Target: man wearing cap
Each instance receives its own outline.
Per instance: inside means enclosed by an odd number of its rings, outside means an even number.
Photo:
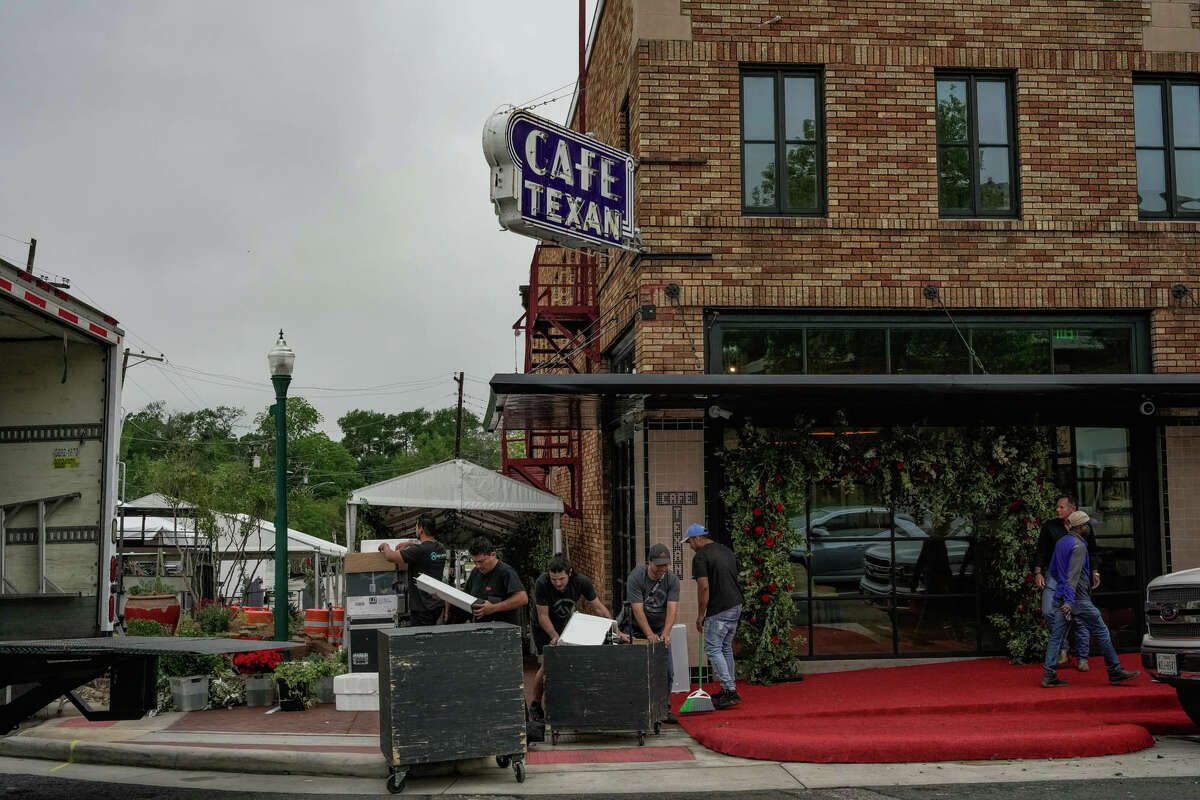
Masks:
[[[735,555],[727,546],[712,540],[704,526],[700,524],[693,524],[687,529],[685,540],[695,553],[692,565],[693,578],[698,582],[698,609],[697,628],[704,633],[704,650],[722,687],[712,698],[714,707],[719,710],[740,704],[741,700],[736,688],[732,642],[740,619],[742,595],[737,578],[737,567]]]
[[[670,569],[671,555],[665,544],[657,543],[650,547],[647,562],[637,567],[630,573],[626,582],[626,591],[633,619],[632,638],[664,643],[667,647],[667,664],[668,686],[673,682],[673,664],[671,658],[671,630],[676,621],[681,587],[680,578]],[[673,716],[669,716],[667,722],[674,722]]]
[[[1042,613],[1046,624],[1050,626],[1054,611],[1053,600],[1056,584],[1049,572],[1049,565],[1057,543],[1061,538],[1069,533],[1067,518],[1077,510],[1077,504],[1071,496],[1063,495],[1057,498],[1055,518],[1046,520],[1042,525],[1037,546],[1038,559],[1034,567],[1034,578],[1036,587],[1042,590]],[[1077,668],[1084,673],[1089,670],[1088,660],[1090,653],[1090,634],[1084,627],[1077,625],[1073,627],[1076,636]],[[1096,589],[1101,582],[1095,543],[1096,522],[1089,517],[1087,521],[1090,532],[1086,538],[1089,560],[1091,568],[1091,590]],[[1070,640],[1070,629],[1064,638],[1063,647],[1058,659],[1058,666],[1068,662],[1066,642]]]
[[[1054,609],[1051,624],[1051,634],[1044,663],[1042,688],[1054,688],[1067,685],[1057,674],[1058,658],[1072,617],[1094,637],[1104,657],[1111,684],[1123,683],[1136,677],[1141,672],[1124,670],[1112,643],[1110,633],[1099,612],[1089,599],[1092,579],[1085,537],[1090,534],[1088,513],[1076,510],[1065,519],[1070,532],[1058,540],[1050,562],[1049,573],[1056,583],[1053,596]]]

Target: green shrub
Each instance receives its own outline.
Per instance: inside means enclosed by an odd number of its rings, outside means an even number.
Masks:
[[[165,627],[161,624],[153,620],[141,618],[135,618],[126,620],[126,636],[138,636],[165,637],[170,635]]]
[[[128,592],[131,596],[135,596],[153,594],[174,594],[174,590],[164,584],[160,577],[155,577],[153,581],[147,580],[133,586],[129,587]]]
[[[210,602],[206,601],[193,611],[193,615],[203,632],[203,635],[216,636],[227,632],[233,613],[232,609],[222,603]]]
[[[334,677],[347,672],[347,665],[336,657],[325,657],[318,654],[313,654],[306,659],[305,663],[309,665],[309,673],[314,680],[326,677]]]

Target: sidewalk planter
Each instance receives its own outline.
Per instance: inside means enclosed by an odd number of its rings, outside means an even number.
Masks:
[[[276,693],[274,677],[268,674],[246,676],[246,703],[247,707],[269,706],[274,705]]]
[[[209,685],[209,676],[187,676],[185,677],[170,677],[169,680],[175,711],[195,711],[202,710],[208,705]]]
[[[334,687],[334,676],[325,676],[317,679],[316,692],[318,703],[324,704],[337,702]]]
[[[126,620],[137,619],[148,619],[162,624],[173,635],[180,616],[180,604],[175,594],[141,594],[137,595],[129,595],[125,603],[124,614]]]
[[[305,711],[307,707],[308,687],[306,682],[290,684],[277,679],[280,711]]]

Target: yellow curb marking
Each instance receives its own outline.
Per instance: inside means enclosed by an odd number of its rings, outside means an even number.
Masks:
[[[76,745],[80,740],[71,740],[69,748],[68,759],[65,763],[51,769],[50,772],[54,772],[72,764],[73,762],[74,752]]]

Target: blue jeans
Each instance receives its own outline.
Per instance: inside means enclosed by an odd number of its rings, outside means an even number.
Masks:
[[[1043,617],[1046,621],[1051,626],[1054,613],[1054,591],[1058,582],[1050,575],[1045,576],[1046,585],[1042,595],[1042,605]],[[1086,661],[1089,657],[1090,652],[1091,634],[1083,625],[1074,624],[1073,628],[1076,639],[1076,649],[1079,661]],[[1069,629],[1063,639],[1063,649],[1067,649],[1065,645],[1070,640],[1071,632]]]
[[[1072,608],[1072,618],[1077,626],[1090,636],[1094,636],[1104,658],[1106,667],[1110,674],[1119,672],[1122,668],[1108,629],[1098,609],[1093,605],[1088,596],[1077,593]],[[1044,676],[1055,678],[1058,655],[1066,641],[1067,630],[1070,622],[1061,611],[1061,601],[1055,599],[1051,624],[1051,634],[1044,665]]]
[[[736,691],[734,658],[732,650],[732,642],[740,619],[741,607],[740,605],[705,618],[704,625],[704,651],[710,661],[714,673],[722,688],[728,691]]]

